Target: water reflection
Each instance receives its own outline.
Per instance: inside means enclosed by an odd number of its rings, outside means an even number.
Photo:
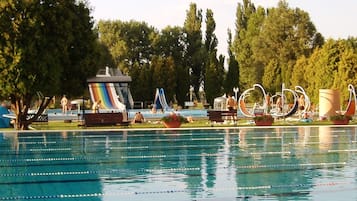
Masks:
[[[332,128],[330,127],[319,127],[319,142],[320,142],[319,146],[320,150],[326,151],[327,150],[331,149],[331,146],[333,142]]]
[[[4,199],[16,198],[10,189],[16,184],[16,195],[30,196],[45,195],[41,189],[57,188],[53,195],[77,194],[76,200],[148,200],[173,200],[178,197],[182,200],[209,199],[233,200],[246,197],[254,199],[260,196],[269,196],[274,200],[292,200],[318,198],[321,192],[328,193],[332,190],[345,188],[344,184],[337,182],[356,177],[353,161],[356,161],[356,128],[310,127],[293,127],[259,128],[252,128],[192,130],[122,131],[65,132],[11,133],[4,133],[1,142],[1,153],[3,183],[3,187],[0,191]],[[324,190],[319,187],[327,183],[334,183],[330,190]],[[356,189],[357,183],[351,184]],[[357,198],[352,192],[352,199]],[[10,184],[9,188],[4,184]]]

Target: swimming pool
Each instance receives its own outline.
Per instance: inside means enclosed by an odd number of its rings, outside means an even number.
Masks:
[[[61,110],[59,109],[51,109],[47,111],[49,120],[61,120],[70,119],[75,120],[79,118],[78,114],[82,115],[82,111],[81,111],[73,110],[69,111],[66,115],[62,114]],[[132,119],[135,115],[136,112],[141,112],[144,116],[144,118],[149,119],[159,119],[171,113],[174,110],[165,111],[163,114],[162,112],[152,113],[151,110],[147,109],[132,109],[128,110],[128,115],[129,119]],[[181,109],[183,110],[175,111],[182,115],[187,117],[190,116],[195,119],[198,118],[207,118],[207,110],[203,109]],[[90,110],[86,110],[85,113],[92,113],[92,111]],[[107,110],[106,112],[111,112],[111,110]],[[101,113],[106,111],[102,110],[101,109]]]
[[[128,130],[84,131],[1,133],[0,142],[0,200],[136,200],[317,200],[357,200],[356,190],[357,186],[357,129],[353,127],[323,127],[230,128],[224,129],[189,129],[169,130],[163,129],[147,131],[143,130]]]

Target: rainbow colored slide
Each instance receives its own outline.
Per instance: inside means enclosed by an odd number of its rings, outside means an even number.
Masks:
[[[97,102],[95,101],[101,100],[101,109],[114,109],[125,110],[125,105],[118,100],[119,96],[118,96],[113,83],[89,83],[89,89],[91,97],[92,102]]]

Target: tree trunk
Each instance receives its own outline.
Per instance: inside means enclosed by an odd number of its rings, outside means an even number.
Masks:
[[[15,118],[14,127],[17,130],[28,130],[31,123],[39,117],[47,107],[53,98],[46,97],[43,97],[40,103],[40,105],[36,112],[37,113],[29,118],[28,117],[28,112],[30,104],[30,98],[23,98],[25,99],[16,98],[15,96],[11,96],[11,107],[15,114],[16,120]]]

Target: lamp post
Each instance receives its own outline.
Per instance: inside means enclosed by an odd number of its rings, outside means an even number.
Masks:
[[[237,94],[238,96],[239,88],[238,87],[234,87],[233,90],[235,94],[235,99],[238,100]]]
[[[192,102],[193,97],[194,87],[192,86],[191,85],[189,90],[190,94],[190,102]]]
[[[238,103],[238,98],[237,95],[238,97],[239,88],[238,87],[234,87],[233,90],[235,94],[235,99]],[[238,106],[237,109],[236,117],[238,120]]]

